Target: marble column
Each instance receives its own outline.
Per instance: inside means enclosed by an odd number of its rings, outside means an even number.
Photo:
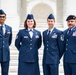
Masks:
[[[21,23],[20,21],[22,28],[24,26],[24,22],[26,18],[27,10],[27,0],[21,0]]]
[[[57,23],[62,24],[63,23],[62,18],[63,20],[63,1],[61,0],[57,0]]]
[[[20,20],[17,12],[17,0],[1,0],[1,3],[0,8],[4,10],[5,11],[7,15],[6,24],[10,25],[12,27],[13,31],[18,31],[19,29]]]
[[[76,0],[63,0],[63,22],[65,30],[67,27],[66,18],[70,15],[76,15]]]

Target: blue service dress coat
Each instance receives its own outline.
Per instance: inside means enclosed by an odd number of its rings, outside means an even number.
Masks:
[[[71,31],[69,34],[69,29],[65,30],[64,33],[64,46],[65,44],[64,49],[64,53],[63,51],[64,55],[64,62],[75,63],[76,63],[76,25]]]
[[[60,59],[62,55],[63,43],[63,38],[62,31],[58,30],[59,29],[54,28],[50,35],[48,37],[48,29],[43,32],[43,40],[44,48],[43,61],[43,69],[44,75],[58,75],[58,67],[60,60]]]
[[[34,29],[33,30],[33,37],[32,38],[30,37],[28,29],[26,28],[27,29],[23,29],[18,32],[15,42],[15,46],[16,46],[19,52],[19,66],[18,75],[25,75],[23,74],[30,75],[39,75],[39,70],[38,57],[38,50],[41,46],[42,39],[41,38],[41,33],[38,31]]]
[[[69,34],[69,28],[64,31],[64,49],[63,53],[64,55],[63,59],[64,65],[64,71],[66,75],[72,75],[71,72],[72,74],[72,70],[75,74],[73,75],[76,75],[76,25],[75,28],[74,26]],[[69,66],[70,66],[70,68],[68,67]],[[68,68],[68,69],[67,70],[67,68]],[[71,68],[71,71],[70,69]],[[68,64],[68,66],[67,65]]]
[[[12,37],[12,28],[10,26],[6,25],[5,26],[5,34],[3,35],[0,31],[0,62],[5,62],[10,60],[10,51],[9,46],[11,45]]]
[[[48,35],[47,32],[48,34],[48,30],[45,30],[43,33],[43,39],[44,49],[43,62],[43,63],[50,64],[59,64],[59,60],[60,60],[62,54],[60,53],[62,53],[63,45],[63,37],[62,39],[63,35],[62,37],[62,31],[61,31],[57,29],[55,27],[50,35],[50,37],[46,36]]]

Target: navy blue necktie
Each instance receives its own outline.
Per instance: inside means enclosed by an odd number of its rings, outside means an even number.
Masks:
[[[48,33],[48,37],[50,37],[50,33],[51,31],[49,29]]]
[[[0,26],[0,31],[3,36],[3,26]]]
[[[71,30],[72,29],[69,29],[69,33],[67,34],[70,34]]]

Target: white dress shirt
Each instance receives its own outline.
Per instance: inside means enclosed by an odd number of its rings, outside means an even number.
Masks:
[[[28,27],[28,29],[31,39],[33,36],[33,29],[29,29]]]
[[[47,34],[47,36],[50,30],[50,35],[51,34],[54,28],[54,26],[51,30],[49,28]]]

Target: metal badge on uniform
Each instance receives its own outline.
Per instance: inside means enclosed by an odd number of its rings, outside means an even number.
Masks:
[[[28,36],[24,36],[24,38],[28,38]]]
[[[37,31],[35,34],[37,35]]]
[[[76,31],[74,32],[73,32],[72,36],[76,36]]]
[[[64,36],[63,33],[60,37],[61,41],[64,41]]]
[[[37,36],[36,34],[35,38],[39,38],[38,34]]]
[[[38,33],[36,31],[35,35],[36,34],[35,38],[39,38],[38,34],[37,36]]]
[[[8,31],[7,34],[10,34],[12,32]]]
[[[57,38],[57,34],[55,32],[52,37],[53,38]]]

